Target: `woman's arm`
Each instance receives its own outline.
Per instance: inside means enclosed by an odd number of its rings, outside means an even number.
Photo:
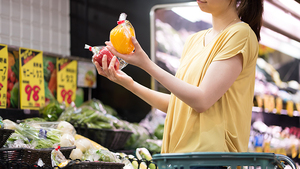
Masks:
[[[168,105],[170,97],[170,95],[152,90],[145,87],[134,81],[133,80],[130,76],[126,75],[123,71],[119,70],[115,70],[113,65],[115,65],[116,59],[116,57],[113,58],[108,68],[107,66],[107,62],[106,55],[104,55],[102,61],[102,63],[103,67],[101,68],[99,64],[99,63],[94,61],[94,63],[99,74],[120,85],[127,89],[142,99],[150,105],[164,112],[167,112]]]
[[[234,82],[242,70],[242,63],[243,61],[242,54],[239,54],[231,58],[225,60],[219,61],[214,61],[209,67],[203,80],[199,86],[194,86],[183,81],[170,74],[162,69],[149,59],[147,55],[142,49],[134,37],[132,40],[135,46],[135,52],[129,55],[123,55],[117,52],[113,47],[110,42],[106,43],[110,51],[115,55],[123,59],[127,62],[134,65],[139,67],[144,70],[152,76],[177,97],[191,107],[196,111],[200,113],[206,110],[214,104],[229,88]]]
[[[228,59],[220,61],[214,61],[209,67],[205,75],[203,80],[199,86],[195,86],[182,81],[163,70],[154,63],[148,64],[143,69],[147,72],[163,85],[177,97],[191,107],[196,111],[200,113],[205,111],[221,98],[221,97],[230,87],[234,82],[239,75],[242,70],[242,61],[243,63],[242,53]]]

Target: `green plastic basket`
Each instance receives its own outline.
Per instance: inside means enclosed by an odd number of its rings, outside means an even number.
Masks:
[[[177,153],[157,154],[153,155],[153,161],[158,167],[158,169],[190,169],[190,167],[224,166],[229,167],[232,169],[239,168],[240,169],[246,168],[250,169],[252,168],[256,169],[257,167],[263,169],[284,168],[286,164],[290,165],[293,169],[297,169],[295,164],[289,157],[282,155],[270,153],[233,153],[223,152],[219,153],[211,152],[194,152],[192,153]]]

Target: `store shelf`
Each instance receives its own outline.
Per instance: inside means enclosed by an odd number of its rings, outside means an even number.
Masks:
[[[26,109],[28,110],[14,109],[9,108],[5,109],[0,109],[0,116],[4,119],[9,119],[13,121],[21,120],[24,119],[34,117],[39,117],[39,111],[37,110],[30,110]]]
[[[253,107],[252,110],[252,112],[261,112],[274,114],[281,115],[286,115],[288,116],[287,110],[283,109],[282,109],[280,113],[279,112],[278,114],[276,109],[274,109],[271,111],[270,111],[267,109],[266,109],[259,107]],[[300,117],[300,113],[297,111],[293,111],[293,117]]]

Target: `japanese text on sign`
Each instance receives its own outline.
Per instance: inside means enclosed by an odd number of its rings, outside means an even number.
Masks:
[[[8,56],[7,45],[0,44],[0,80],[0,108],[6,108],[7,100],[8,99],[10,99],[7,96],[7,83],[8,65]]]
[[[65,102],[66,106],[70,106],[68,105],[72,103],[71,102],[75,100],[76,96],[77,82],[77,61],[73,60],[72,62],[71,60],[62,58],[63,59],[57,58],[57,63],[56,61],[57,67],[57,71],[58,69],[57,76],[57,99],[60,103]]]
[[[20,57],[20,97],[21,109],[31,109],[38,110],[39,108],[44,106],[45,102],[44,76],[43,67],[43,55],[42,51],[33,50],[24,48],[20,48],[19,53]]]

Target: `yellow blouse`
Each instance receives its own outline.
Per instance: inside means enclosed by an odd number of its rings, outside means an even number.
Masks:
[[[255,79],[255,72],[256,62],[258,55],[258,42],[256,36],[248,24],[241,22],[228,27],[206,46],[203,45],[204,35],[208,30],[201,31],[190,36],[185,44],[179,68],[176,74],[176,77],[192,85],[199,86],[210,64],[214,61],[228,59],[241,53],[243,57],[243,70],[228,91],[211,107],[203,113],[198,113],[171,93],[171,97],[165,123],[163,142],[161,153],[175,153],[198,152],[243,152],[247,151],[250,131]]]

